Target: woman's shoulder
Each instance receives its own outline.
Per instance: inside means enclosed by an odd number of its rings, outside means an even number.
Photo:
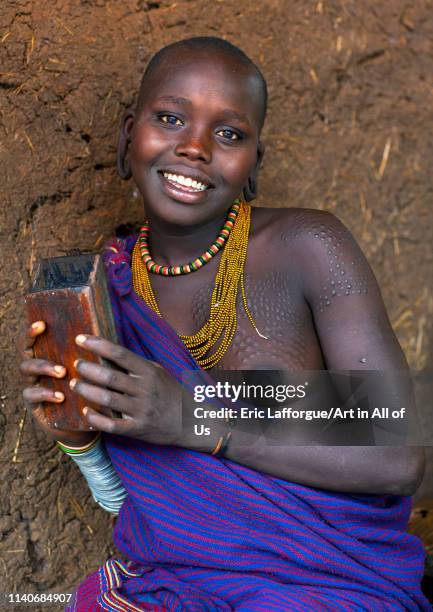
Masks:
[[[347,269],[361,277],[372,276],[369,264],[356,240],[349,230],[337,216],[328,211],[306,208],[271,208],[256,210],[255,225],[257,251],[261,254],[265,253],[268,261],[272,261],[274,267],[297,275],[304,285],[307,281],[321,283],[323,278],[327,278],[334,267]]]
[[[252,214],[252,231],[258,235],[264,235],[273,242],[277,241],[282,247],[301,242],[313,242],[321,241],[346,239],[350,236],[354,240],[349,231],[338,217],[331,212],[317,209],[296,207],[281,208],[255,207]]]

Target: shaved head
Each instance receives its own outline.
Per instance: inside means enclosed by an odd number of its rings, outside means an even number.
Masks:
[[[265,118],[267,106],[267,87],[266,82],[260,70],[242,50],[226,40],[216,37],[194,37],[173,43],[162,48],[151,59],[142,78],[136,108],[137,115],[141,110],[151,81],[159,69],[181,57],[185,57],[189,51],[193,58],[199,56],[215,62],[220,58],[226,58],[236,62],[246,70],[249,74],[257,79],[259,93],[257,102],[260,106],[260,130],[263,125]]]

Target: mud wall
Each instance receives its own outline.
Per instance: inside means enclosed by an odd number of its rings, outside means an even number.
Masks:
[[[263,136],[268,146],[260,184],[259,206],[299,206],[326,209],[338,215],[349,227],[365,251],[378,278],[394,328],[413,368],[421,369],[431,362],[431,277],[433,233],[431,219],[433,177],[432,112],[433,37],[432,2],[398,0],[357,2],[348,0],[298,1],[185,0],[152,2],[141,0],[50,0],[46,3],[6,0],[0,5],[0,183],[2,187],[0,218],[0,335],[1,353],[0,432],[0,591],[66,591],[105,560],[111,549],[111,519],[92,502],[76,469],[36,430],[21,404],[15,341],[23,322],[22,296],[39,257],[63,254],[73,247],[96,250],[120,223],[141,221],[143,207],[132,183],[121,183],[115,172],[115,147],[120,114],[133,99],[149,55],[168,42],[196,34],[222,36],[242,47],[262,67],[269,84],[270,108]],[[429,492],[427,479],[419,495]]]

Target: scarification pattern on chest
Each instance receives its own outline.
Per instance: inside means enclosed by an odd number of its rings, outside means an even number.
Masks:
[[[295,296],[295,291],[286,274],[272,271],[259,278],[251,275],[245,275],[245,288],[248,306],[259,330],[267,339],[261,338],[251,324],[245,312],[240,290],[237,299],[237,319],[238,323],[235,337],[231,345],[221,363],[222,368],[227,361],[239,363],[239,367],[252,361],[294,363],[302,367],[305,356],[305,336],[306,316],[302,308],[300,298]],[[199,289],[193,295],[191,308],[194,324],[197,328],[208,319],[213,286],[209,285]]]

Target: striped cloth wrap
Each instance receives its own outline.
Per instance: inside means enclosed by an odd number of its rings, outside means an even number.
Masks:
[[[91,575],[77,588],[72,603],[65,609],[85,612],[104,610],[122,611],[161,610],[199,612],[238,611],[362,611],[432,610],[420,589],[425,553],[420,539],[406,532],[411,505],[411,498],[393,495],[342,494],[303,486],[259,472],[226,459],[178,447],[150,444],[122,436],[105,435],[105,443],[113,464],[128,493],[114,528],[114,543],[126,561],[113,558]],[[120,343],[136,353],[161,365],[180,382],[183,371],[200,369],[173,329],[152,311],[135,293],[132,287],[130,256],[136,237],[110,240],[104,254],[114,315]],[[210,375],[203,371],[203,381]]]

